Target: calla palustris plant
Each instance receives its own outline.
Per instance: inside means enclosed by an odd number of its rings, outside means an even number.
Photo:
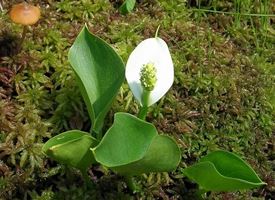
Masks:
[[[128,14],[129,13],[134,9],[136,2],[136,0],[125,0],[121,6],[119,8],[120,13],[124,15]]]
[[[80,169],[85,177],[87,168],[94,163],[101,164],[126,177],[129,182],[129,188],[132,184],[130,180],[132,176],[150,172],[172,171],[176,168],[180,160],[180,151],[175,141],[168,136],[159,135],[153,125],[144,120],[147,113],[147,108],[157,102],[171,87],[174,79],[173,63],[166,43],[160,37],[150,38],[142,41],[134,50],[129,57],[126,68],[126,78],[130,88],[141,107],[139,118],[126,113],[115,113],[114,123],[102,138],[100,134],[104,119],[112,104],[125,77],[125,67],[120,57],[111,46],[101,39],[91,34],[85,26],[76,39],[69,52],[69,60],[76,75],[81,93],[87,106],[92,125],[91,131],[96,134],[97,138],[92,137],[91,133],[87,133],[77,130],[73,130],[62,133],[52,138],[45,143],[42,150],[48,156],[64,164]],[[246,163],[235,155],[223,151],[210,154],[204,158],[197,164],[187,168],[183,171],[186,176],[195,181],[207,190],[222,191],[243,189],[255,187],[264,184]],[[221,184],[230,185],[222,188]]]
[[[92,125],[92,130],[98,134],[100,133],[105,117],[111,106],[113,101],[117,94],[124,80],[124,63],[111,46],[101,39],[90,33],[86,25],[79,34],[69,52],[69,61],[77,77],[79,87],[88,110]]]
[[[126,78],[130,88],[134,96],[139,103],[143,107],[147,107],[152,105],[158,101],[162,97],[163,97],[172,85],[174,80],[174,71],[172,59],[167,45],[161,38],[157,37],[153,38],[150,38],[143,41],[136,47],[129,57],[126,66]]]
[[[179,163],[180,159],[180,150],[172,138],[164,135],[159,135],[154,125],[127,113],[116,113],[115,115],[114,122],[101,141],[100,144],[93,149],[96,161],[113,170],[123,175],[128,176],[139,175],[143,173],[163,171],[171,171],[175,169]]]
[[[223,150],[219,150],[211,153],[200,159],[198,163],[191,166],[183,170],[183,174],[192,180],[199,184],[201,189],[207,191],[231,191],[245,189],[249,189],[261,186],[267,184],[262,181],[251,167],[243,160],[238,156],[232,153]]]
[[[176,168],[180,159],[180,151],[175,141],[167,136],[158,135],[155,127],[151,124],[126,113],[116,113],[113,126],[108,130],[99,145],[95,146],[101,137],[94,138],[86,133],[75,130],[63,133],[52,138],[46,142],[43,148],[43,152],[50,157],[60,162],[79,169],[84,173],[90,165],[96,162],[105,166],[125,176],[129,177],[143,173],[159,171],[170,171]],[[124,79],[124,65],[117,53],[105,42],[99,38],[91,34],[85,26],[69,51],[69,60],[75,72],[80,90],[86,104],[91,119],[93,132],[100,133],[104,118],[110,107]],[[86,158],[90,161],[85,162],[82,158]],[[114,158],[117,159],[114,163]],[[112,150],[110,155],[110,148]]]
[[[96,163],[93,153],[89,149],[97,145],[99,142],[88,133],[82,131],[76,130],[72,130],[70,131],[64,132],[52,138],[45,143],[42,149],[43,152],[50,157],[59,162],[79,169],[84,172],[92,163]]]

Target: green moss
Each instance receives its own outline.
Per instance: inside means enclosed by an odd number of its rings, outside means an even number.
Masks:
[[[219,148],[231,150],[245,158],[268,184],[262,193],[258,190],[236,193],[218,194],[214,192],[210,198],[217,199],[227,198],[238,199],[252,199],[256,195],[259,199],[270,198],[272,187],[272,160],[274,156],[272,150],[272,134],[275,130],[275,104],[274,89],[275,73],[274,68],[275,56],[274,25],[269,17],[255,17],[240,15],[249,12],[261,12],[270,13],[270,10],[263,10],[264,1],[260,6],[255,3],[251,6],[252,1],[210,1],[213,3],[201,3],[200,8],[236,12],[237,4],[242,4],[238,8],[239,15],[225,15],[197,10],[181,1],[144,1],[137,3],[135,11],[125,16],[120,15],[115,7],[116,1],[71,1],[63,0],[59,2],[47,1],[33,1],[42,7],[42,17],[37,25],[30,27],[20,53],[11,57],[0,57],[1,67],[8,69],[13,73],[0,73],[0,157],[2,161],[0,165],[0,195],[8,199],[19,199],[24,196],[34,199],[81,199],[88,198],[125,199],[186,197],[195,191],[196,186],[181,177],[180,169],[194,162],[206,153]],[[178,170],[170,174],[154,174],[137,178],[137,182],[144,187],[140,194],[132,195],[125,188],[125,184],[120,178],[97,167],[91,167],[94,173],[93,178],[97,184],[96,188],[86,192],[78,173],[62,169],[54,162],[45,158],[39,151],[43,142],[62,131],[73,129],[89,130],[89,123],[87,111],[75,82],[75,76],[67,60],[67,52],[85,22],[92,32],[112,44],[125,61],[136,45],[143,39],[154,36],[156,29],[160,24],[159,36],[167,42],[172,54],[175,67],[175,82],[167,96],[151,109],[148,119],[154,122],[160,132],[173,136],[181,146],[183,159]],[[114,112],[121,111],[137,113],[137,106],[127,85],[124,84],[106,120],[105,130],[110,126]],[[0,27],[13,33],[16,44],[22,30],[21,26],[12,24],[7,15],[7,10],[14,1],[3,4],[5,11],[0,13]],[[8,84],[3,82],[9,80]]]

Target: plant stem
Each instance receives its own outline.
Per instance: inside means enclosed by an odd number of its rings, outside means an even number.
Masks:
[[[142,97],[141,101],[144,107],[147,107],[149,103],[150,91],[148,91],[144,89],[142,95],[141,99]]]
[[[138,114],[138,118],[143,119],[141,120],[145,120],[145,119],[147,115],[148,109],[148,105],[149,101],[150,91],[148,91],[144,89],[142,95],[142,99],[141,99],[143,106],[141,106]]]
[[[199,188],[199,189],[196,193],[197,196],[195,197],[202,200],[206,198],[206,195],[207,191],[201,188]]]
[[[91,185],[90,179],[86,171],[87,170],[81,170],[82,175],[84,179],[84,184],[86,189],[90,187]]]
[[[142,108],[141,106],[138,114],[138,118],[143,119],[141,120],[145,120],[147,115],[148,109],[148,107],[147,106],[143,106]]]
[[[134,193],[138,191],[138,189],[135,183],[134,182],[134,181],[132,176],[125,176],[125,180],[127,185],[132,192]]]
[[[155,39],[156,38],[158,37],[158,33],[159,31],[160,25],[158,25],[155,35]]]

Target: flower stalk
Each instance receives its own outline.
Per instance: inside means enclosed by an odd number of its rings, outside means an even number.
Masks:
[[[141,107],[143,106],[141,106],[138,114],[138,118],[143,119],[141,120],[145,120],[148,112],[148,107],[146,106]]]

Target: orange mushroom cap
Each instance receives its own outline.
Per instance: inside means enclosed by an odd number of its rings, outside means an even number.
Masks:
[[[39,20],[40,16],[41,15],[40,10],[38,7],[28,4],[25,2],[24,2],[12,6],[12,8],[9,14],[12,21],[16,23],[26,25],[30,25],[34,24]]]

